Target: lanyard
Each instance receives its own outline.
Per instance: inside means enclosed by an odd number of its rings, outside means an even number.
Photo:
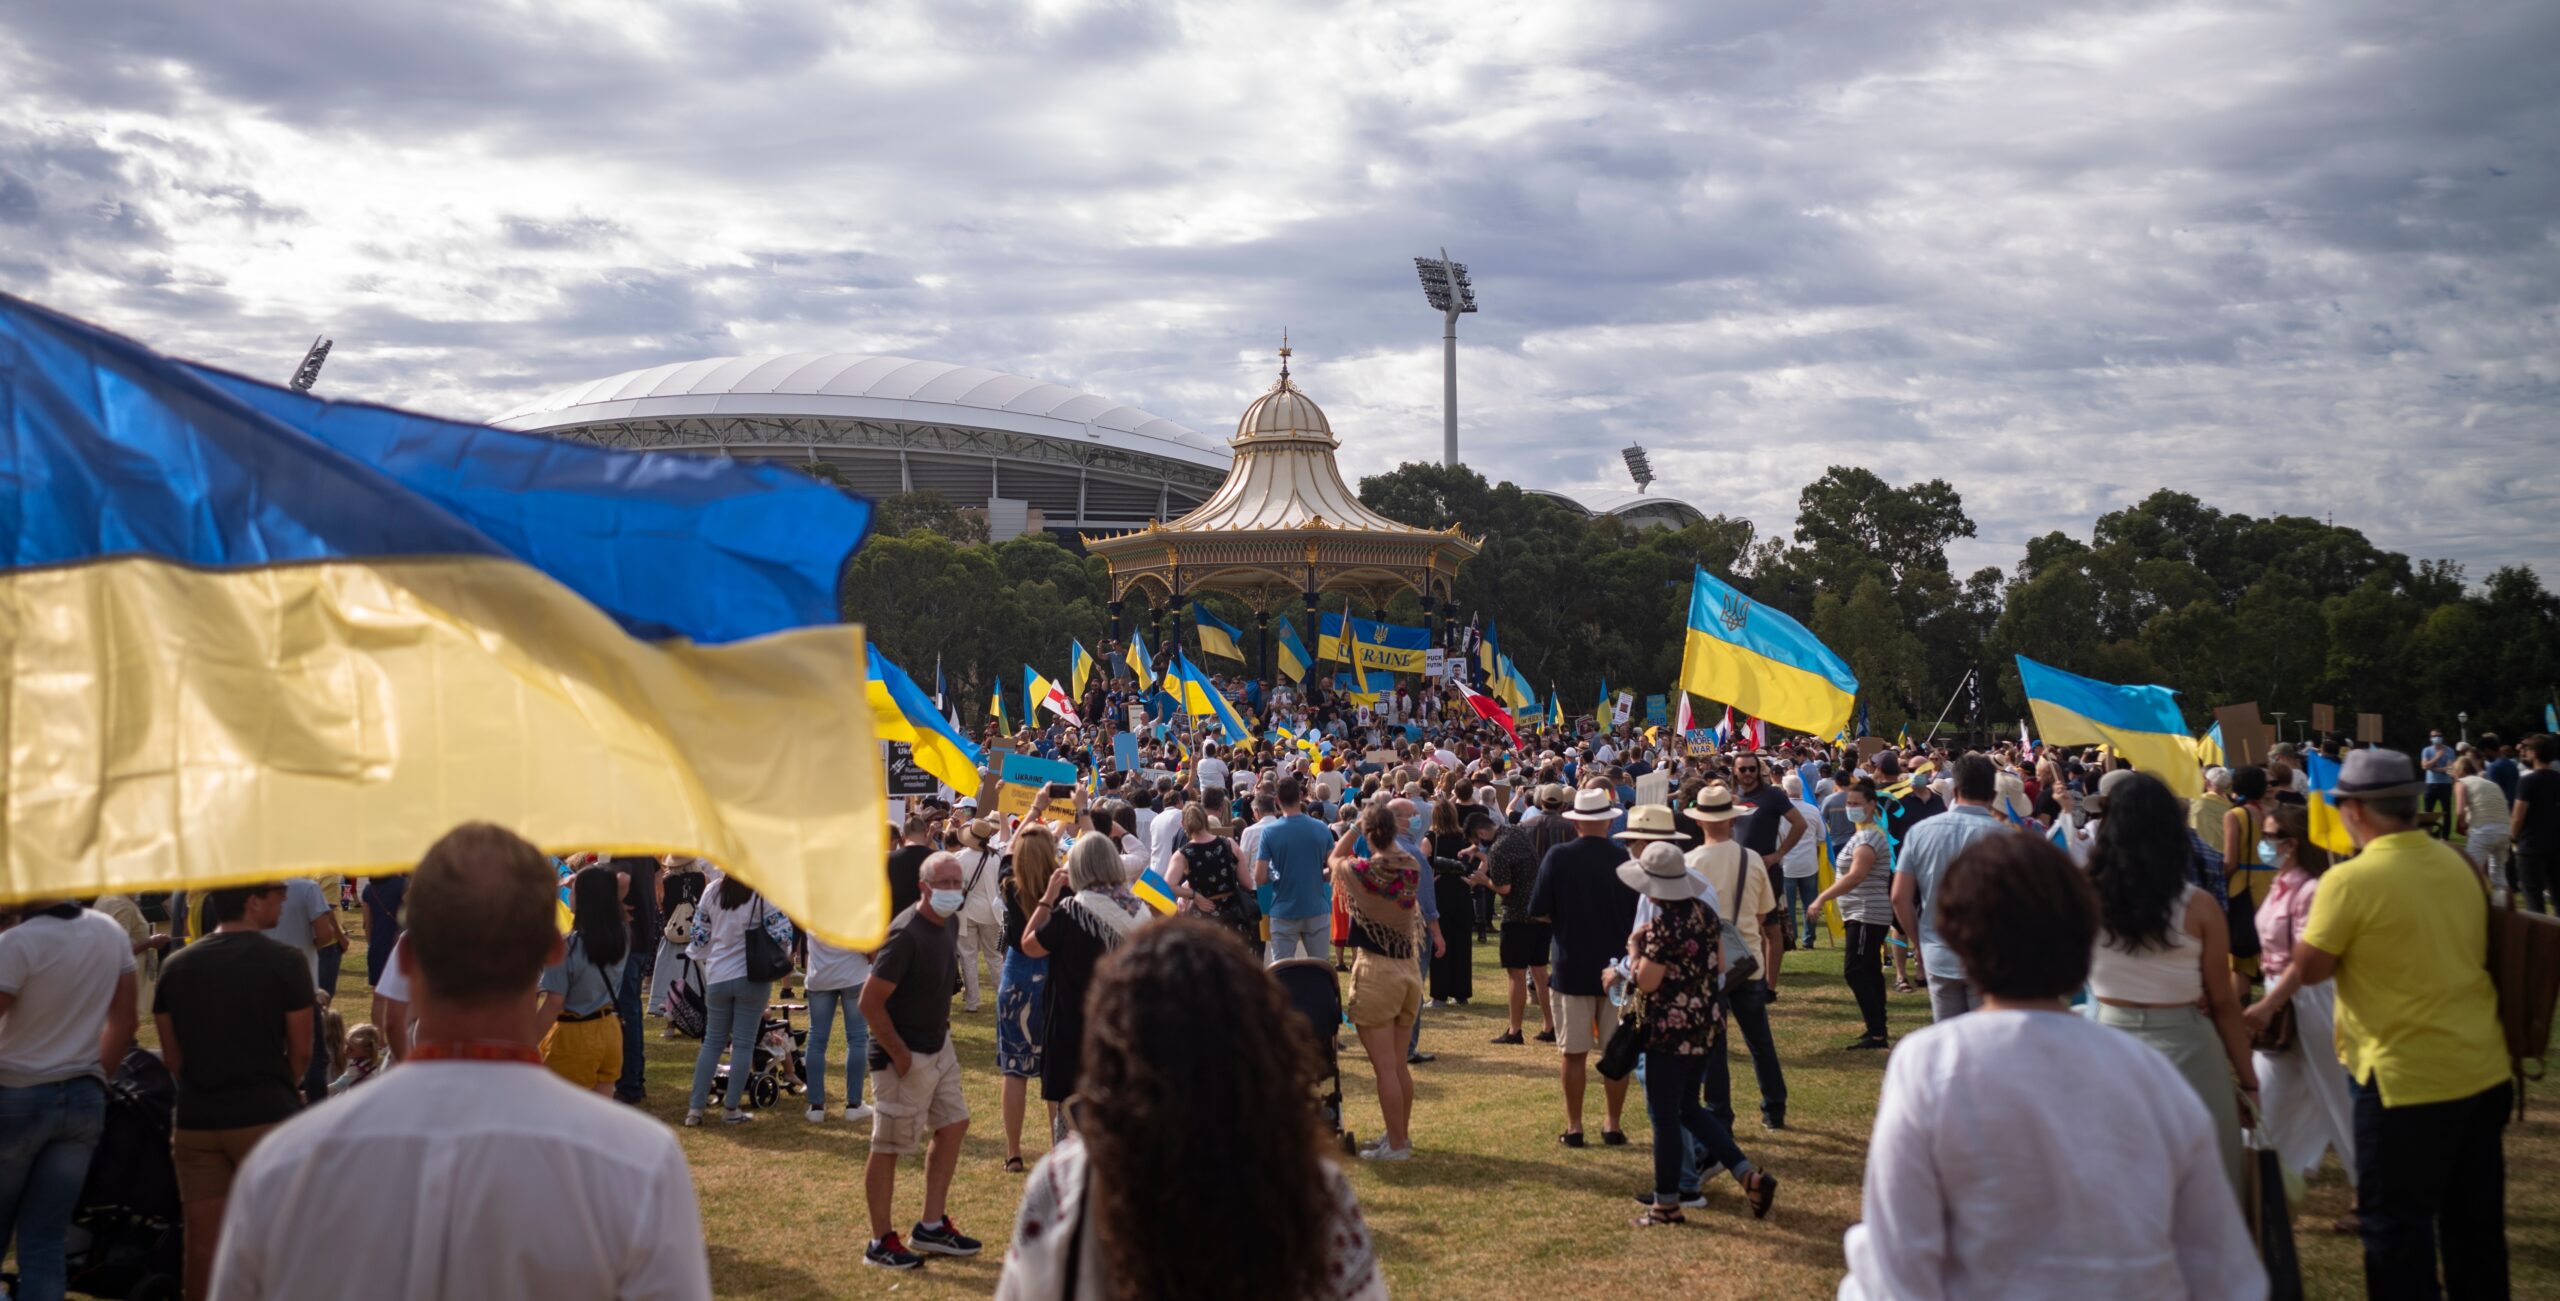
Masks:
[[[414,1044],[408,1058],[413,1061],[453,1060],[464,1061],[499,1061],[541,1065],[544,1060],[536,1047],[514,1042],[496,1041],[440,1041]]]

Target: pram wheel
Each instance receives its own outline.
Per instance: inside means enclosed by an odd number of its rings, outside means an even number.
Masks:
[[[771,1108],[779,1099],[780,1089],[776,1080],[769,1074],[755,1076],[751,1081],[748,1092],[750,1101],[759,1109]]]
[[[1357,1158],[1360,1153],[1355,1133],[1347,1129],[1338,1132],[1338,1138],[1345,1156]]]

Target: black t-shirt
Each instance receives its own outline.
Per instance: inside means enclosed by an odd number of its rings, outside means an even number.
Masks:
[[[630,930],[629,953],[635,956],[651,956],[655,954],[662,923],[656,908],[656,880],[662,869],[658,859],[649,855],[617,856],[610,865],[627,876],[628,884],[624,903]]]
[[[166,960],[153,996],[152,1014],[170,1016],[181,1059],[174,1124],[189,1130],[239,1129],[282,1122],[301,1110],[302,1099],[289,1065],[286,1019],[291,1012],[314,1008],[317,994],[303,953],[252,931],[212,934],[183,948]]]
[[[1741,821],[1737,838],[1744,847],[1766,859],[1773,859],[1790,802],[1781,789],[1765,782],[1750,793],[1735,792],[1737,803],[1750,809]]]
[[[872,978],[889,981],[894,987],[884,1003],[889,1021],[912,1054],[927,1055],[939,1051],[948,1033],[951,998],[960,985],[955,936],[956,919],[946,918],[939,923],[928,920],[912,905],[896,914],[880,948],[873,955]],[[875,1040],[869,1059],[874,1070],[892,1064],[884,1046]]]
[[[1043,996],[1046,1000],[1041,1095],[1044,1101],[1064,1102],[1074,1095],[1079,1081],[1086,998],[1096,967],[1109,950],[1101,939],[1070,913],[1071,903],[1052,910],[1050,918],[1035,934],[1049,955]]]
[[[999,883],[1001,918],[1001,949],[1009,953],[1019,949],[1020,939],[1027,924],[1028,911],[1020,897],[1009,855],[1005,865],[1005,874]]]
[[[1553,923],[1552,987],[1558,992],[1588,997],[1602,993],[1601,973],[1611,959],[1624,952],[1640,897],[1619,880],[1614,869],[1630,857],[1624,846],[1604,837],[1577,837],[1554,846],[1545,856],[1532,892],[1530,915]]]
[[[2517,785],[2516,798],[2527,803],[2526,816],[2519,830],[2517,848],[2540,854],[2560,851],[2560,767],[2529,770],[2521,776]]]
[[[889,854],[886,861],[892,916],[912,908],[921,899],[920,872],[923,863],[934,852],[929,846],[901,845]]]

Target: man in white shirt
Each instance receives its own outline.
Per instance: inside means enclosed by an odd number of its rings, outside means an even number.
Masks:
[[[1218,793],[1229,789],[1230,771],[1226,762],[1219,757],[1219,745],[1215,742],[1203,742],[1195,768],[1198,784],[1203,798],[1215,802]]]
[[[1170,858],[1188,838],[1181,825],[1181,814],[1187,802],[1185,791],[1176,789],[1167,800],[1166,806],[1147,831],[1150,868],[1161,877],[1170,870]]]
[[[136,964],[132,945],[118,922],[73,902],[42,900],[29,903],[23,920],[0,934],[0,1184],[9,1190],[0,1232],[16,1242],[19,1279],[14,1296],[61,1298],[66,1289],[66,1235],[105,1121],[105,1082],[123,1061],[138,1021]]]
[[[466,824],[437,843],[416,868],[406,898],[408,922],[399,957],[418,1011],[418,1036],[403,1066],[270,1132],[253,1152],[234,1182],[212,1286],[216,1298],[335,1299],[351,1291],[347,1272],[313,1256],[313,1242],[363,1242],[362,1293],[370,1298],[556,1301],[565,1297],[708,1298],[710,1281],[693,1181],[672,1133],[658,1121],[566,1082],[541,1066],[534,993],[543,968],[562,957],[554,880],[544,855],[509,831],[486,824]]]
[[[1732,1020],[1750,1051],[1761,1097],[1762,1126],[1772,1130],[1785,1129],[1787,1087],[1768,1021],[1769,969],[1766,945],[1777,938],[1771,929],[1754,923],[1777,908],[1776,889],[1759,855],[1736,841],[1736,821],[1749,810],[1724,783],[1711,783],[1700,790],[1688,815],[1699,824],[1702,844],[1685,859],[1692,870],[1706,880],[1731,909],[1718,915],[1739,932],[1757,972],[1751,979],[1727,983],[1726,994]],[[1710,1044],[1704,1085],[1706,1107],[1730,1128],[1733,1124],[1726,1038],[1718,1035]]]

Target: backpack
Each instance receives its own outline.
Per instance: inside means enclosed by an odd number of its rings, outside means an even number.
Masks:
[[[662,932],[666,942],[682,947],[690,944],[693,921],[696,909],[692,902],[678,901],[670,905],[667,921]]]
[[[2496,990],[2498,1018],[2511,1060],[2517,1119],[2523,1118],[2526,1081],[2543,1079],[2556,1002],[2560,1002],[2560,918],[2517,910],[2512,892],[2503,907],[2488,899],[2485,876],[2481,881],[2487,910],[2487,967]]]

